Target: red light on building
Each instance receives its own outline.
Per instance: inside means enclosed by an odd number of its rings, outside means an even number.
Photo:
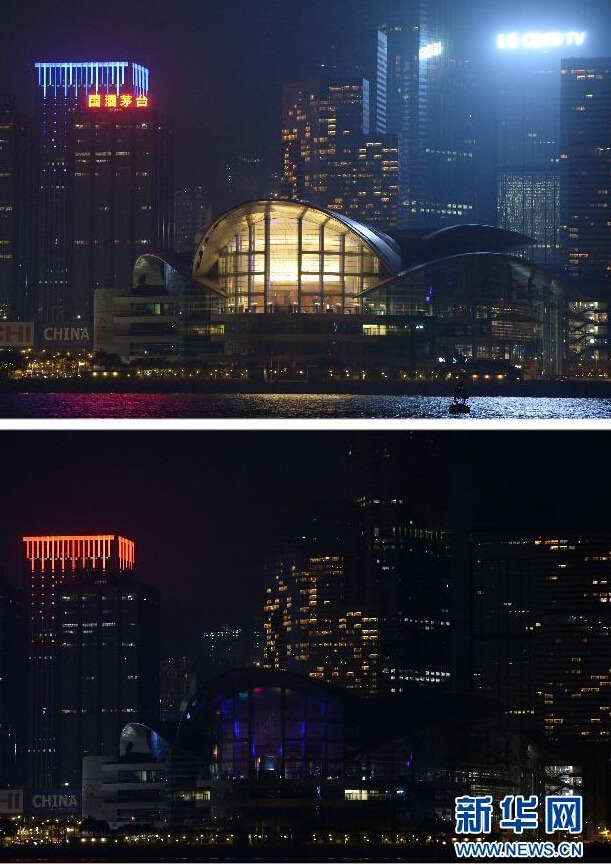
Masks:
[[[48,568],[53,574],[57,568],[62,574],[67,570],[74,571],[87,568],[106,570],[107,563],[114,557],[118,559],[119,569],[133,569],[135,561],[135,542],[117,535],[74,535],[46,536],[23,536],[26,558],[30,563],[32,573],[37,567],[43,572]]]

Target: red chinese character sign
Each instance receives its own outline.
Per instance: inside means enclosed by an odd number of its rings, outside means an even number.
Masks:
[[[88,108],[148,108],[148,96],[134,96],[130,94],[103,94],[89,93],[87,99]]]

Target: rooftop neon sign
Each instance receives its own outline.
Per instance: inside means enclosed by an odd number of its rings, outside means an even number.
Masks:
[[[140,108],[144,108],[148,107],[148,96],[143,95],[139,96],[134,96],[131,94],[123,94],[119,95],[112,93],[103,94],[89,93],[87,99],[87,104],[89,108],[128,108],[133,107]]]
[[[542,50],[565,47],[582,47],[587,35],[585,31],[564,31],[530,32],[514,32],[497,35],[497,47],[502,50],[514,50],[518,49],[533,50]]]

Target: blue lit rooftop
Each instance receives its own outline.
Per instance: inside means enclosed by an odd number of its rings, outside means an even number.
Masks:
[[[128,92],[136,96],[148,95],[149,70],[140,64],[128,61],[64,61],[62,62],[39,62],[35,64],[37,86],[42,89],[43,99],[52,91],[54,99],[62,88],[66,97],[71,90],[77,95],[81,89],[84,93],[107,93],[114,92],[118,95]]]

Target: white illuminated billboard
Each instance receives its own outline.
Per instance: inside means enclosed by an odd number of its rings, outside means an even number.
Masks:
[[[435,42],[426,45],[420,48],[419,54],[419,58],[421,61],[430,59],[434,57],[439,56],[443,53],[443,46],[441,42]]]
[[[542,50],[567,47],[583,47],[587,34],[583,31],[558,31],[538,32],[530,31],[525,33],[515,32],[506,33],[497,35],[497,47],[502,50],[515,50],[520,49],[533,50]]]

